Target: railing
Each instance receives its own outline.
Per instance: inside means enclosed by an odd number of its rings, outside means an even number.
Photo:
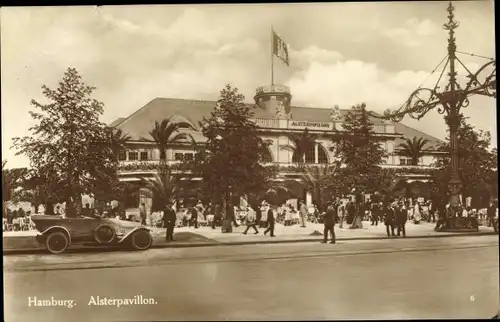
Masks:
[[[290,94],[290,88],[284,85],[263,85],[265,86],[260,86],[256,88],[256,95],[270,93],[283,93]]]
[[[313,122],[298,120],[292,120],[272,118],[254,118],[253,121],[258,127],[263,128],[271,129],[296,130],[302,130],[308,128],[309,130],[330,131],[334,129],[338,131],[343,131],[342,122]],[[375,133],[381,134],[390,133],[394,134],[394,126],[387,125],[383,124],[375,124],[374,129]]]
[[[280,126],[280,121],[279,119],[263,118],[255,118],[253,120],[257,126],[264,128],[279,128]]]

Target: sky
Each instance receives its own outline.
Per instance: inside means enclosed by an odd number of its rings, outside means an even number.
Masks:
[[[1,90],[2,160],[7,160],[10,167],[26,166],[30,163],[25,156],[17,156],[12,148],[12,137],[30,135],[29,128],[34,124],[29,115],[31,98],[44,102],[41,85],[56,88],[66,69],[71,66],[78,70],[86,83],[96,87],[94,97],[106,104],[102,121],[110,123],[119,117],[126,117],[157,97],[217,100],[221,89],[228,83],[239,88],[248,102],[252,102],[256,87],[271,83],[271,25],[289,46],[290,67],[276,59],[274,65],[275,83],[288,85],[293,96],[291,105],[330,108],[337,105],[344,109],[364,102],[370,110],[379,112],[400,107],[412,92],[420,86],[433,88],[443,66],[431,73],[447,53],[447,31],[441,27],[447,20],[447,2],[415,2],[274,4],[125,6],[15,7],[0,8],[1,53]],[[458,51],[495,58],[494,15],[494,1],[459,1],[455,3],[455,19],[461,22],[455,33]],[[493,143],[496,147],[496,102],[494,98],[476,96],[463,112],[478,129],[491,131]],[[443,117],[431,111],[420,122],[407,117],[401,122],[441,139],[447,135]],[[460,53],[459,57],[472,73],[489,60]],[[465,85],[465,68],[458,68],[459,80]]]

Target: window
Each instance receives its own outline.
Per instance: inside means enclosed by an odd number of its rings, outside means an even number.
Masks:
[[[328,164],[328,157],[324,147],[323,146],[319,144],[318,147],[318,163],[323,164]]]
[[[138,152],[133,151],[129,151],[128,154],[128,160],[130,161],[134,161],[138,160]]]
[[[193,153],[187,153],[185,154],[184,155],[184,160],[188,161],[192,161],[194,156]]]
[[[140,152],[140,160],[148,160],[148,153],[147,151],[144,151]]]
[[[182,161],[183,159],[183,153],[175,153],[174,158],[175,161]]]
[[[266,148],[266,152],[265,150],[262,156],[262,162],[267,163],[272,163],[273,161],[271,153],[268,148],[267,150]]]
[[[126,153],[125,151],[121,151],[118,156],[119,161],[125,161],[126,159]]]
[[[305,154],[305,162],[308,163],[315,163],[315,149],[314,145],[310,147],[309,147]]]
[[[400,157],[400,165],[407,165],[411,166],[412,164],[412,160],[410,158]]]

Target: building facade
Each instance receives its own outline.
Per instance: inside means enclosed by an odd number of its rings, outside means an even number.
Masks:
[[[299,174],[292,150],[283,147],[293,145],[289,138],[290,133],[300,133],[307,128],[310,133],[319,134],[316,142],[305,155],[305,163],[318,166],[334,162],[337,156],[332,140],[332,135],[342,135],[343,117],[347,111],[336,107],[331,109],[292,106],[292,96],[288,87],[279,85],[257,87],[254,98],[255,105],[254,121],[259,127],[263,140],[269,144],[269,152],[264,161],[266,166],[272,166],[278,169],[277,181],[287,178],[296,178]],[[120,155],[119,176],[122,181],[136,182],[138,190],[144,188],[139,186],[140,178],[150,176],[155,172],[160,159],[160,153],[154,144],[143,139],[151,139],[149,132],[153,129],[155,121],[160,121],[167,118],[174,122],[185,122],[191,125],[178,131],[188,133],[199,144],[206,140],[202,134],[199,123],[204,117],[209,116],[217,102],[207,101],[161,98],[156,98],[137,111],[126,118],[121,118],[110,124],[131,136],[126,150]],[[426,180],[426,175],[417,170],[430,168],[435,156],[439,154],[436,150],[440,140],[400,123],[394,123],[375,116],[370,119],[374,124],[375,135],[381,139],[381,145],[388,154],[382,166],[403,169],[408,180]],[[414,137],[421,137],[429,141],[426,154],[421,159],[417,166],[411,165],[409,158],[402,155],[399,145],[407,138],[411,139]],[[194,158],[194,153],[190,141],[186,140],[172,145],[167,151],[167,163],[174,164]],[[150,200],[140,200],[144,198],[130,200],[128,207],[137,207],[141,202],[150,203]]]

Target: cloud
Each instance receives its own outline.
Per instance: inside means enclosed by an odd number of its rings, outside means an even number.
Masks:
[[[403,27],[384,29],[380,27],[382,34],[387,37],[393,40],[402,42],[405,46],[410,47],[416,47],[420,46],[425,37],[434,35],[437,30],[435,23],[427,19],[421,21],[416,18],[411,18],[405,22]]]
[[[290,45],[291,64],[289,68],[276,59],[274,72],[275,82],[288,84],[292,91],[294,105],[305,105],[329,108],[336,104],[344,108],[366,101],[370,109],[379,111],[400,106],[423,81],[426,87],[433,86],[439,76],[439,70],[429,77],[430,71],[445,54],[428,48],[445,49],[445,43],[435,40],[436,22],[429,20],[405,16],[399,25],[387,17],[398,16],[390,10],[382,14],[375,14],[377,6],[368,15],[353,4],[349,4],[350,12],[360,19],[353,19],[345,15],[340,6],[300,9],[296,6],[249,6],[242,10],[238,6],[156,7],[110,7],[6,9],[2,7],[2,134],[3,152],[10,160],[13,151],[8,151],[12,136],[26,136],[29,123],[19,120],[19,115],[27,116],[30,98],[41,99],[41,84],[55,87],[68,65],[77,68],[86,82],[97,87],[95,97],[105,103],[104,121],[109,122],[129,115],[156,97],[216,100],[225,83],[233,83],[251,103],[256,87],[270,82],[270,53],[269,26],[273,23]],[[441,118],[429,120],[430,126],[420,123],[418,128],[443,138],[444,128]],[[484,128],[494,128],[494,118],[481,119],[488,103],[481,102],[482,113],[473,117]],[[471,71],[476,70],[484,61],[462,58]],[[490,45],[491,40],[486,41],[480,31],[477,38],[471,39],[480,44]],[[424,39],[427,43],[424,49],[413,50],[404,47],[420,45]],[[459,76],[464,74],[464,70],[458,67]],[[366,17],[367,25],[359,24]],[[363,40],[354,38],[363,34]],[[478,52],[487,55],[487,50]]]

